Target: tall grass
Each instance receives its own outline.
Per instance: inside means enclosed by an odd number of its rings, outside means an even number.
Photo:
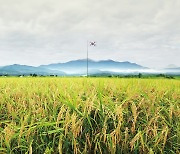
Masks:
[[[153,79],[135,79],[85,78],[0,78],[0,153],[75,153],[129,153],[180,153],[180,80]]]

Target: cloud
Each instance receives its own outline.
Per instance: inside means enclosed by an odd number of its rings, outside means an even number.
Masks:
[[[83,0],[65,0],[30,0],[32,1],[24,0],[5,0],[0,0],[0,65],[3,65],[16,63],[32,65],[37,65],[58,62],[62,62],[74,59],[85,58],[86,56],[86,44],[87,40],[93,40],[97,41],[97,48],[90,48],[90,58],[97,60],[104,59],[112,59],[122,61],[129,61],[150,67],[163,67],[169,64],[180,65],[179,56],[180,58],[180,23],[179,19],[180,9],[179,11],[180,3],[178,0],[153,0],[149,1],[139,0],[98,0],[100,1],[91,0],[87,1]]]

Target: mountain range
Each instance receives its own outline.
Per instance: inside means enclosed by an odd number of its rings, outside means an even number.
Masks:
[[[75,60],[63,63],[57,63],[46,65],[41,65],[37,67],[25,65],[21,65],[17,64],[4,66],[0,67],[0,75],[7,75],[5,74],[12,75],[28,75],[32,74],[43,75],[56,75],[60,76],[73,75],[85,75],[87,71],[87,61],[86,59],[83,59],[79,60]],[[150,74],[154,73],[156,72],[155,71],[149,68],[133,63],[127,61],[123,62],[121,62],[110,60],[106,60],[96,61],[89,59],[88,62],[89,74],[93,75],[94,74],[129,74],[146,73],[150,73]],[[178,68],[169,68],[161,70],[159,70],[155,73],[167,73],[166,72],[174,74],[180,74],[180,67],[176,67]]]

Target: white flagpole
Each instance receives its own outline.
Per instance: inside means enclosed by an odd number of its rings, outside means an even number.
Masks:
[[[88,50],[89,46],[88,48],[89,44],[91,47],[91,45],[96,46],[96,42],[94,41],[95,42],[91,42],[87,41],[87,79],[89,75],[89,71],[88,68],[89,70],[88,66],[89,68],[88,56],[89,56],[88,53],[89,51]]]
[[[88,77],[88,50],[89,42],[87,40],[87,79]]]

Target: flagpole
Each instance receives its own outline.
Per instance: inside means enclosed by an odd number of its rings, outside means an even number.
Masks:
[[[89,45],[87,40],[87,42],[87,79],[88,77],[88,47]]]

